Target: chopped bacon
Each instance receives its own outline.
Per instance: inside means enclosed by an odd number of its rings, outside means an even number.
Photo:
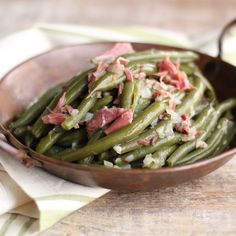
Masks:
[[[126,77],[128,81],[133,81],[134,80],[133,76],[133,72],[127,68],[126,67],[124,71],[126,76]]]
[[[158,100],[161,98],[172,98],[172,94],[169,92],[165,90],[158,90],[154,95],[155,99]]]
[[[196,130],[195,138],[199,138],[204,132],[203,130],[198,130],[197,132]]]
[[[63,93],[62,97],[60,98],[54,110],[52,111],[56,113],[62,112],[63,107],[65,106],[66,100],[66,93]]]
[[[150,140],[142,139],[138,141],[138,144],[143,146],[147,146],[150,145]]]
[[[133,117],[133,112],[131,110],[127,110],[117,118],[105,131],[106,134],[108,135],[123,127],[127,126],[127,125],[132,123]]]
[[[169,103],[169,105],[170,109],[175,110],[177,105],[176,103],[170,100]]]
[[[72,114],[74,109],[73,108],[71,105],[65,105],[65,111],[71,115]]]
[[[134,75],[135,80],[136,79],[142,79],[146,77],[146,73],[145,72],[141,72]]]
[[[108,67],[108,64],[103,62],[99,62],[97,67],[96,71],[92,73],[88,76],[89,88],[90,89],[95,81],[105,74]]]
[[[184,134],[188,135],[190,132],[191,120],[189,115],[187,114],[183,114],[182,116],[181,114],[181,119],[182,119],[181,123],[176,125],[176,130],[181,133]]]
[[[94,116],[87,124],[87,131],[90,138],[98,129],[99,129],[110,123],[123,114],[127,109],[121,108],[117,108],[113,107],[115,108],[105,108],[98,111]]]
[[[189,90],[193,88],[193,87],[189,81],[187,76],[185,72],[179,70],[179,63],[177,63],[171,62],[169,58],[165,58],[160,64],[160,67],[158,75],[167,83],[168,83],[174,86],[179,90]]]
[[[158,136],[156,136],[152,138],[151,141],[151,145],[155,145],[158,139]]]
[[[46,124],[50,124],[59,125],[66,120],[69,116],[67,114],[61,113],[52,113],[47,115],[46,115],[42,117],[43,123]]]
[[[129,60],[122,57],[119,57],[119,59],[118,57],[116,61],[120,64],[123,65],[127,65],[129,62]]]
[[[69,116],[70,115],[72,115],[74,110],[72,106],[67,104],[66,103],[66,93],[64,93],[59,100],[56,106],[53,110],[49,112],[51,113],[44,116],[41,118],[44,124],[48,124],[59,125],[65,121]]]
[[[131,44],[129,43],[116,43],[111,49],[105,52],[99,56],[94,58],[95,61],[108,60],[112,60],[116,57],[121,55],[134,52],[134,50]]]
[[[119,104],[120,103],[120,99],[124,88],[124,83],[120,83],[118,87],[118,92],[117,97],[114,101],[113,103],[115,104]]]
[[[190,120],[190,116],[188,114],[185,114],[181,115],[182,120],[187,121],[189,122]]]

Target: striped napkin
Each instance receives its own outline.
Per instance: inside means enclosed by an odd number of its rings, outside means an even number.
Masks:
[[[48,228],[72,212],[82,207],[103,195],[110,190],[101,188],[92,188],[74,184],[54,176],[36,167],[28,169],[15,160],[4,153],[0,152],[0,236],[27,235],[34,235]],[[143,27],[96,27],[65,25],[43,24],[39,24],[30,29],[8,37],[0,41],[0,78],[14,66],[27,59],[33,56],[53,48],[59,45],[99,41],[128,41],[158,43],[169,45],[189,47],[192,48],[198,45],[204,45],[204,49],[214,54],[215,48],[211,40],[191,43],[189,39],[183,35],[166,31]],[[236,39],[236,33],[233,41],[231,37],[228,47],[231,55],[226,58],[232,62],[236,63],[236,46],[232,54],[232,45],[235,45]],[[234,56],[234,61],[231,60]]]

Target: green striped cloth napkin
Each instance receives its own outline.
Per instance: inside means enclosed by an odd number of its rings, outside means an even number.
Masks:
[[[48,228],[72,212],[82,207],[108,192],[109,190],[102,188],[93,188],[77,185],[51,175],[38,168],[27,169],[17,161],[0,151],[0,236],[27,235],[34,235]],[[0,41],[0,77],[17,64],[33,56],[53,48],[59,45],[99,41],[127,41],[157,43],[176,46],[193,47],[197,48],[200,45],[204,45],[204,50],[214,54],[215,50],[214,44],[212,44],[212,38],[205,41],[196,41],[191,43],[187,36],[176,33],[150,28],[133,26],[131,27],[97,27],[47,24],[39,24],[30,29],[10,36]],[[231,55],[227,59],[236,64],[236,46],[232,51],[232,45],[235,45],[236,39],[236,35],[234,34],[227,46]]]

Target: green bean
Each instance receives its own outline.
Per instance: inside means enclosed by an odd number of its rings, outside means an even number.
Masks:
[[[146,168],[155,169],[160,168],[164,166],[167,158],[175,151],[178,146],[176,145],[172,145],[174,146],[166,146],[159,150],[158,150],[152,154],[152,157],[153,161],[149,163],[145,164],[145,163],[143,160],[144,165],[142,166]]]
[[[99,99],[90,111],[90,112],[94,113],[99,110],[103,108],[111,103],[113,99],[113,96],[107,95],[109,96],[104,96],[103,98]]]
[[[81,141],[85,141],[87,138],[87,133],[85,129],[81,128],[73,130],[64,133],[61,138],[57,141],[57,144],[64,147],[71,147],[73,143],[80,143]]]
[[[57,85],[57,87],[50,89],[46,92],[39,98],[37,102],[32,105],[27,109],[23,113],[15,122],[11,123],[10,128],[14,128],[13,129],[23,126],[26,126],[30,124],[42,113],[45,108],[56,94],[57,94],[59,88]],[[60,86],[61,88],[61,85]]]
[[[188,142],[182,145],[168,158],[167,162],[169,166],[173,166],[177,163],[182,163],[186,154],[187,154],[196,148],[197,142],[201,141],[205,141],[209,136],[210,134],[214,129],[217,124],[217,122],[221,115],[228,110],[233,108],[236,104],[236,99],[228,99],[217,107],[215,112],[213,112],[213,114],[206,115],[205,120],[210,123],[203,125],[204,128],[205,126],[205,132],[197,139]],[[204,116],[200,115],[199,116],[199,125],[201,122],[201,120],[204,120]],[[208,116],[211,119],[207,119]]]
[[[127,143],[120,144],[115,146],[115,152],[116,150],[118,154],[124,154],[124,153],[132,151],[138,148],[140,148],[140,146],[138,142],[142,139],[146,139],[150,140],[152,138],[160,134],[160,133],[164,133],[165,131],[169,131],[169,129],[173,127],[173,124],[171,120],[163,120],[165,121],[160,121],[156,127],[154,128],[150,128],[143,133],[138,137],[131,141]],[[188,112],[196,106],[199,102],[204,92],[205,87],[200,77],[196,77],[196,80],[195,85],[196,89],[191,91],[186,96],[181,104],[177,106],[176,111],[177,114],[181,115]]]
[[[124,85],[124,88],[122,93],[121,102],[121,107],[124,108],[131,108],[133,96],[134,88],[134,82],[132,81],[126,81]]]
[[[104,133],[102,129],[101,129],[97,131],[90,139],[87,144],[91,144],[98,140],[99,139],[104,135]],[[84,159],[80,161],[79,162],[79,163],[84,164],[88,164],[92,162],[94,158],[94,155],[90,155],[92,156],[89,156]]]
[[[90,70],[83,73],[72,79],[73,83],[72,82],[68,82],[68,86],[70,85],[70,87],[67,87],[64,92],[65,92],[65,95],[66,99],[65,104],[69,104],[73,102],[77,98],[78,98],[87,86],[87,77],[88,73],[92,70]],[[54,109],[57,104],[58,100],[59,100],[63,93],[63,91],[58,91],[58,93],[51,102],[38,119],[34,124],[32,128],[32,132],[35,137],[38,138],[45,134],[49,126],[43,123],[42,118],[44,116],[50,113],[50,111]]]
[[[216,116],[217,112],[214,112],[214,110],[212,107],[208,108],[208,107],[204,109],[204,110],[198,117],[196,121],[193,126],[196,130],[201,129],[206,129],[206,125],[209,133],[215,126],[218,119],[219,118],[215,119],[214,118]],[[176,162],[178,162],[183,157],[190,152],[196,148],[197,143],[201,140],[203,141],[203,140],[202,136],[201,138],[195,139],[187,142],[183,144],[168,158],[167,162],[169,166],[174,166]],[[213,122],[212,121],[213,118]]]
[[[107,72],[107,73],[98,79],[93,85],[88,96],[92,96],[95,92],[100,91],[108,91],[118,87],[119,84],[123,82],[127,79],[126,75],[118,75],[111,72]],[[154,73],[155,63],[152,63],[147,60],[147,61],[132,62],[127,65],[127,69],[128,69],[133,72],[133,74],[137,73],[141,71],[146,73],[147,75],[150,73]],[[153,67],[150,67],[150,65],[153,65]]]
[[[25,145],[31,148],[34,146],[35,140],[35,139],[31,132],[26,132],[25,136],[24,137],[24,141]]]
[[[80,160],[85,158],[86,156],[98,154],[103,152],[109,149],[115,145],[116,144],[121,142],[122,141],[127,141],[135,137],[139,134],[148,126],[152,123],[155,118],[163,112],[166,108],[166,103],[162,102],[154,102],[146,109],[144,111],[139,117],[135,118],[131,124],[122,128],[103,138],[99,140],[92,144],[90,144],[80,149],[75,152],[70,154],[63,157],[63,160],[70,161]]]
[[[80,121],[84,118],[86,114],[95,104],[97,100],[97,98],[95,97],[88,97],[90,98],[85,98],[81,103],[78,108],[78,113],[72,116],[71,116],[64,121],[61,125],[62,126],[64,130],[70,130],[76,126],[79,122]]]
[[[36,151],[39,153],[44,153],[52,147],[57,141],[65,132],[60,126],[57,126],[53,128],[45,137],[41,138],[41,139],[36,148]]]
[[[145,98],[140,97],[138,101],[138,103],[136,107],[135,106],[134,117],[137,117],[140,112],[141,112],[148,107],[151,103],[151,99]]]
[[[200,76],[196,76],[195,80],[195,84],[193,85],[197,88],[196,89],[191,91],[186,97],[181,104],[182,105],[177,106],[176,111],[179,115],[186,114],[184,113],[189,113],[191,109],[195,107],[198,104],[202,97],[206,87],[205,86],[201,77]]]
[[[24,127],[19,127],[14,130],[13,133],[17,138],[24,138],[24,136],[28,130],[27,126],[22,126]]]
[[[217,124],[217,122],[221,115],[228,110],[233,108],[236,104],[236,99],[228,99],[217,107],[215,112],[212,113],[214,114],[210,114],[210,120],[207,119],[205,126],[205,132],[197,139],[186,143],[181,146],[168,158],[167,162],[169,166],[173,166],[177,163],[180,164],[183,162],[186,155],[188,153],[195,149],[196,147],[197,142],[201,141],[205,141],[209,136],[210,134]],[[201,119],[201,114],[199,117],[199,122]]]
[[[64,148],[63,147],[54,145],[55,146],[53,146],[45,152],[45,155],[54,157],[56,154],[64,150]]]
[[[133,95],[133,99],[131,108],[133,112],[134,112],[138,104],[139,99],[141,94],[141,80],[135,80],[134,83]]]
[[[226,118],[222,118],[219,122],[215,130],[207,141],[207,147],[203,149],[198,149],[194,151],[189,154],[182,160],[184,164],[190,164],[205,158],[208,157],[213,154],[215,149],[220,145],[223,139],[225,133],[233,127],[233,122],[231,122],[227,119]]]
[[[229,129],[225,135],[224,134],[223,140],[221,145],[217,147],[217,148],[213,154],[213,155],[217,155],[224,151],[226,149],[227,149],[231,142],[236,132],[236,125],[234,125],[230,131]]]
[[[93,95],[95,92],[100,91],[108,91],[113,89],[117,87],[118,85],[126,80],[126,76],[124,75],[122,75],[120,76],[111,72],[107,72],[107,73],[98,79],[93,85],[90,91],[89,97]],[[135,73],[139,72],[139,68],[137,64],[134,65],[126,67],[133,72],[134,73]]]
[[[190,51],[183,51],[185,52],[179,51],[164,51],[152,49],[150,50],[148,50],[139,52],[131,53],[123,55],[121,56],[127,59],[131,62],[133,61],[148,60],[152,60],[157,61],[155,62],[162,61],[165,57],[169,57],[171,61],[172,60],[179,60],[182,62],[189,62],[194,60],[198,58],[197,54],[194,53]]]
[[[124,154],[117,158],[115,162],[117,165],[121,165],[125,163],[127,163],[126,164],[140,159],[144,157],[148,154],[155,152],[166,146],[170,146],[175,144],[177,143],[181,143],[182,139],[181,135],[177,133],[172,134],[174,135],[161,139],[160,139],[153,145],[145,146],[128,153]]]

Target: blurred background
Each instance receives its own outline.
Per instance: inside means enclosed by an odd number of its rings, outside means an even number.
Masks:
[[[218,32],[227,22],[236,16],[236,0],[0,0],[0,13],[1,17],[0,26],[0,38],[16,31],[24,29],[31,26],[36,22],[64,23],[88,25],[139,25],[155,27],[182,32],[190,35],[207,31],[214,31]]]

